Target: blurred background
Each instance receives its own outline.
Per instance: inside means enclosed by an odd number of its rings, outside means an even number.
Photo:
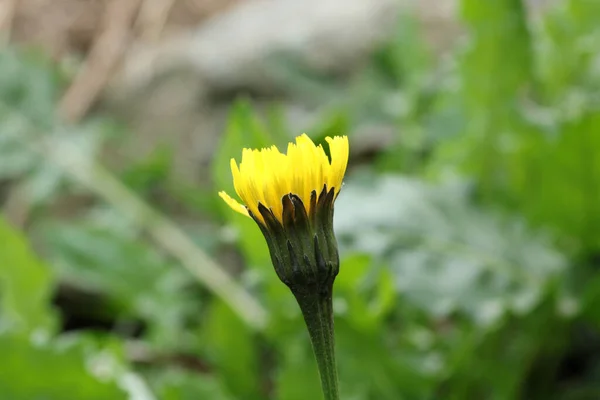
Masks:
[[[537,400],[600,400],[600,2],[595,0],[278,0],[3,0],[0,4],[0,270],[0,399],[5,400],[169,400],[184,399],[304,400],[321,398],[317,369],[296,301],[275,276],[263,238],[254,222],[231,211],[216,195],[219,190],[233,191],[228,161],[245,147],[282,146],[304,131],[319,143],[328,135],[349,135],[352,151],[345,186],[336,204],[335,224],[343,263],[334,289],[338,360],[343,400]]]

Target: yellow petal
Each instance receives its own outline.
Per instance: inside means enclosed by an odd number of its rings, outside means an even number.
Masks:
[[[222,191],[220,193],[219,191],[219,196],[235,211],[239,212],[239,213],[249,217],[248,209],[231,197],[226,193],[227,192]]]
[[[333,138],[327,137],[326,140],[329,145],[331,157],[331,165],[328,182],[329,183],[328,187],[335,187],[337,193],[339,193],[345,173],[349,155],[349,144],[347,136],[337,136]]]
[[[294,143],[288,143],[287,154],[283,154],[274,146],[258,150],[242,149],[242,159],[239,164],[232,158],[231,166],[235,190],[245,207],[224,193],[220,193],[221,197],[235,210],[248,216],[250,212],[262,221],[258,208],[259,203],[272,210],[275,217],[281,221],[283,209],[281,203],[283,196],[292,193],[300,197],[309,212],[311,191],[320,193],[325,185],[329,188],[335,187],[337,195],[341,187],[347,164],[349,152],[349,144],[346,136],[330,138],[326,138],[329,145],[331,157],[330,161],[321,145],[316,146],[308,135],[304,134],[297,137]]]

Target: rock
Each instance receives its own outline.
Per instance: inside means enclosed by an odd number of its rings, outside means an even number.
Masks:
[[[347,72],[359,65],[372,50],[387,36],[395,26],[400,2],[396,0],[256,0],[242,4],[208,21],[194,32],[172,41],[153,47],[140,48],[131,53],[113,85],[120,92],[142,90],[157,78],[183,70],[192,71],[200,77],[207,89],[223,91],[242,89],[261,92],[282,89],[272,69],[272,58],[278,55],[288,56],[311,71],[335,74]]]
[[[356,71],[368,60],[371,53],[395,28],[400,7],[398,0],[256,0],[241,4],[209,20],[191,33],[158,45],[140,45],[129,53],[122,68],[110,85],[105,104],[113,111],[119,112],[143,138],[132,138],[131,144],[119,150],[127,157],[142,157],[158,145],[166,142],[176,150],[176,163],[174,172],[178,177],[197,182],[207,175],[200,167],[207,164],[223,129],[230,101],[240,92],[249,93],[259,100],[265,96],[270,100],[276,99],[292,106],[285,112],[303,116],[302,121],[310,121],[310,113],[292,96],[286,96],[289,83],[280,73],[283,62],[313,73],[337,78]]]

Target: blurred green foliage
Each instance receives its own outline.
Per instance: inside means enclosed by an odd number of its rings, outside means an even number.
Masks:
[[[442,59],[427,53],[415,18],[403,17],[396,35],[373,56],[372,63],[346,87],[321,85],[302,75],[303,95],[310,97],[312,88],[325,104],[323,118],[309,134],[319,142],[326,135],[351,133],[367,121],[396,126],[394,141],[360,162],[352,159],[344,190],[336,205],[336,230],[343,258],[334,301],[342,398],[347,400],[522,399],[588,400],[600,398],[600,102],[600,3],[589,0],[565,0],[533,18],[519,0],[461,0],[465,39]],[[85,159],[98,159],[108,132],[121,128],[107,119],[89,120],[71,128],[61,124],[56,113],[57,95],[68,78],[42,56],[21,50],[3,49],[0,58],[0,198],[20,195],[27,199],[31,218],[21,231],[0,220],[0,398],[10,400],[131,399],[300,400],[321,398],[317,370],[299,311],[292,296],[274,274],[263,238],[252,221],[231,211],[216,196],[217,189],[233,192],[228,160],[239,156],[241,148],[286,144],[292,132],[276,109],[260,117],[246,100],[235,104],[212,164],[212,187],[188,187],[174,181],[169,171],[174,154],[163,147],[147,159],[114,173],[137,195],[177,221],[196,244],[217,259],[269,310],[270,324],[258,333],[175,261],[175,257],[146,238],[134,221],[102,203],[44,157],[43,147],[67,138]],[[67,214],[57,211],[56,203],[78,201],[84,203]]]

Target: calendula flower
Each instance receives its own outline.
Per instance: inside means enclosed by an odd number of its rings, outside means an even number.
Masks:
[[[232,209],[255,220],[266,239],[275,270],[280,279],[291,289],[302,311],[311,339],[318,364],[322,385],[326,400],[338,400],[339,396],[335,358],[332,300],[333,283],[339,271],[339,258],[337,244],[333,230],[333,204],[340,191],[349,156],[349,145],[347,136],[327,137],[330,159],[321,146],[316,146],[306,134],[296,137],[296,142],[288,145],[286,154],[281,153],[275,146],[259,150],[243,149],[240,165],[232,158],[231,166],[235,191],[243,203],[238,202],[224,192],[218,193]]]

